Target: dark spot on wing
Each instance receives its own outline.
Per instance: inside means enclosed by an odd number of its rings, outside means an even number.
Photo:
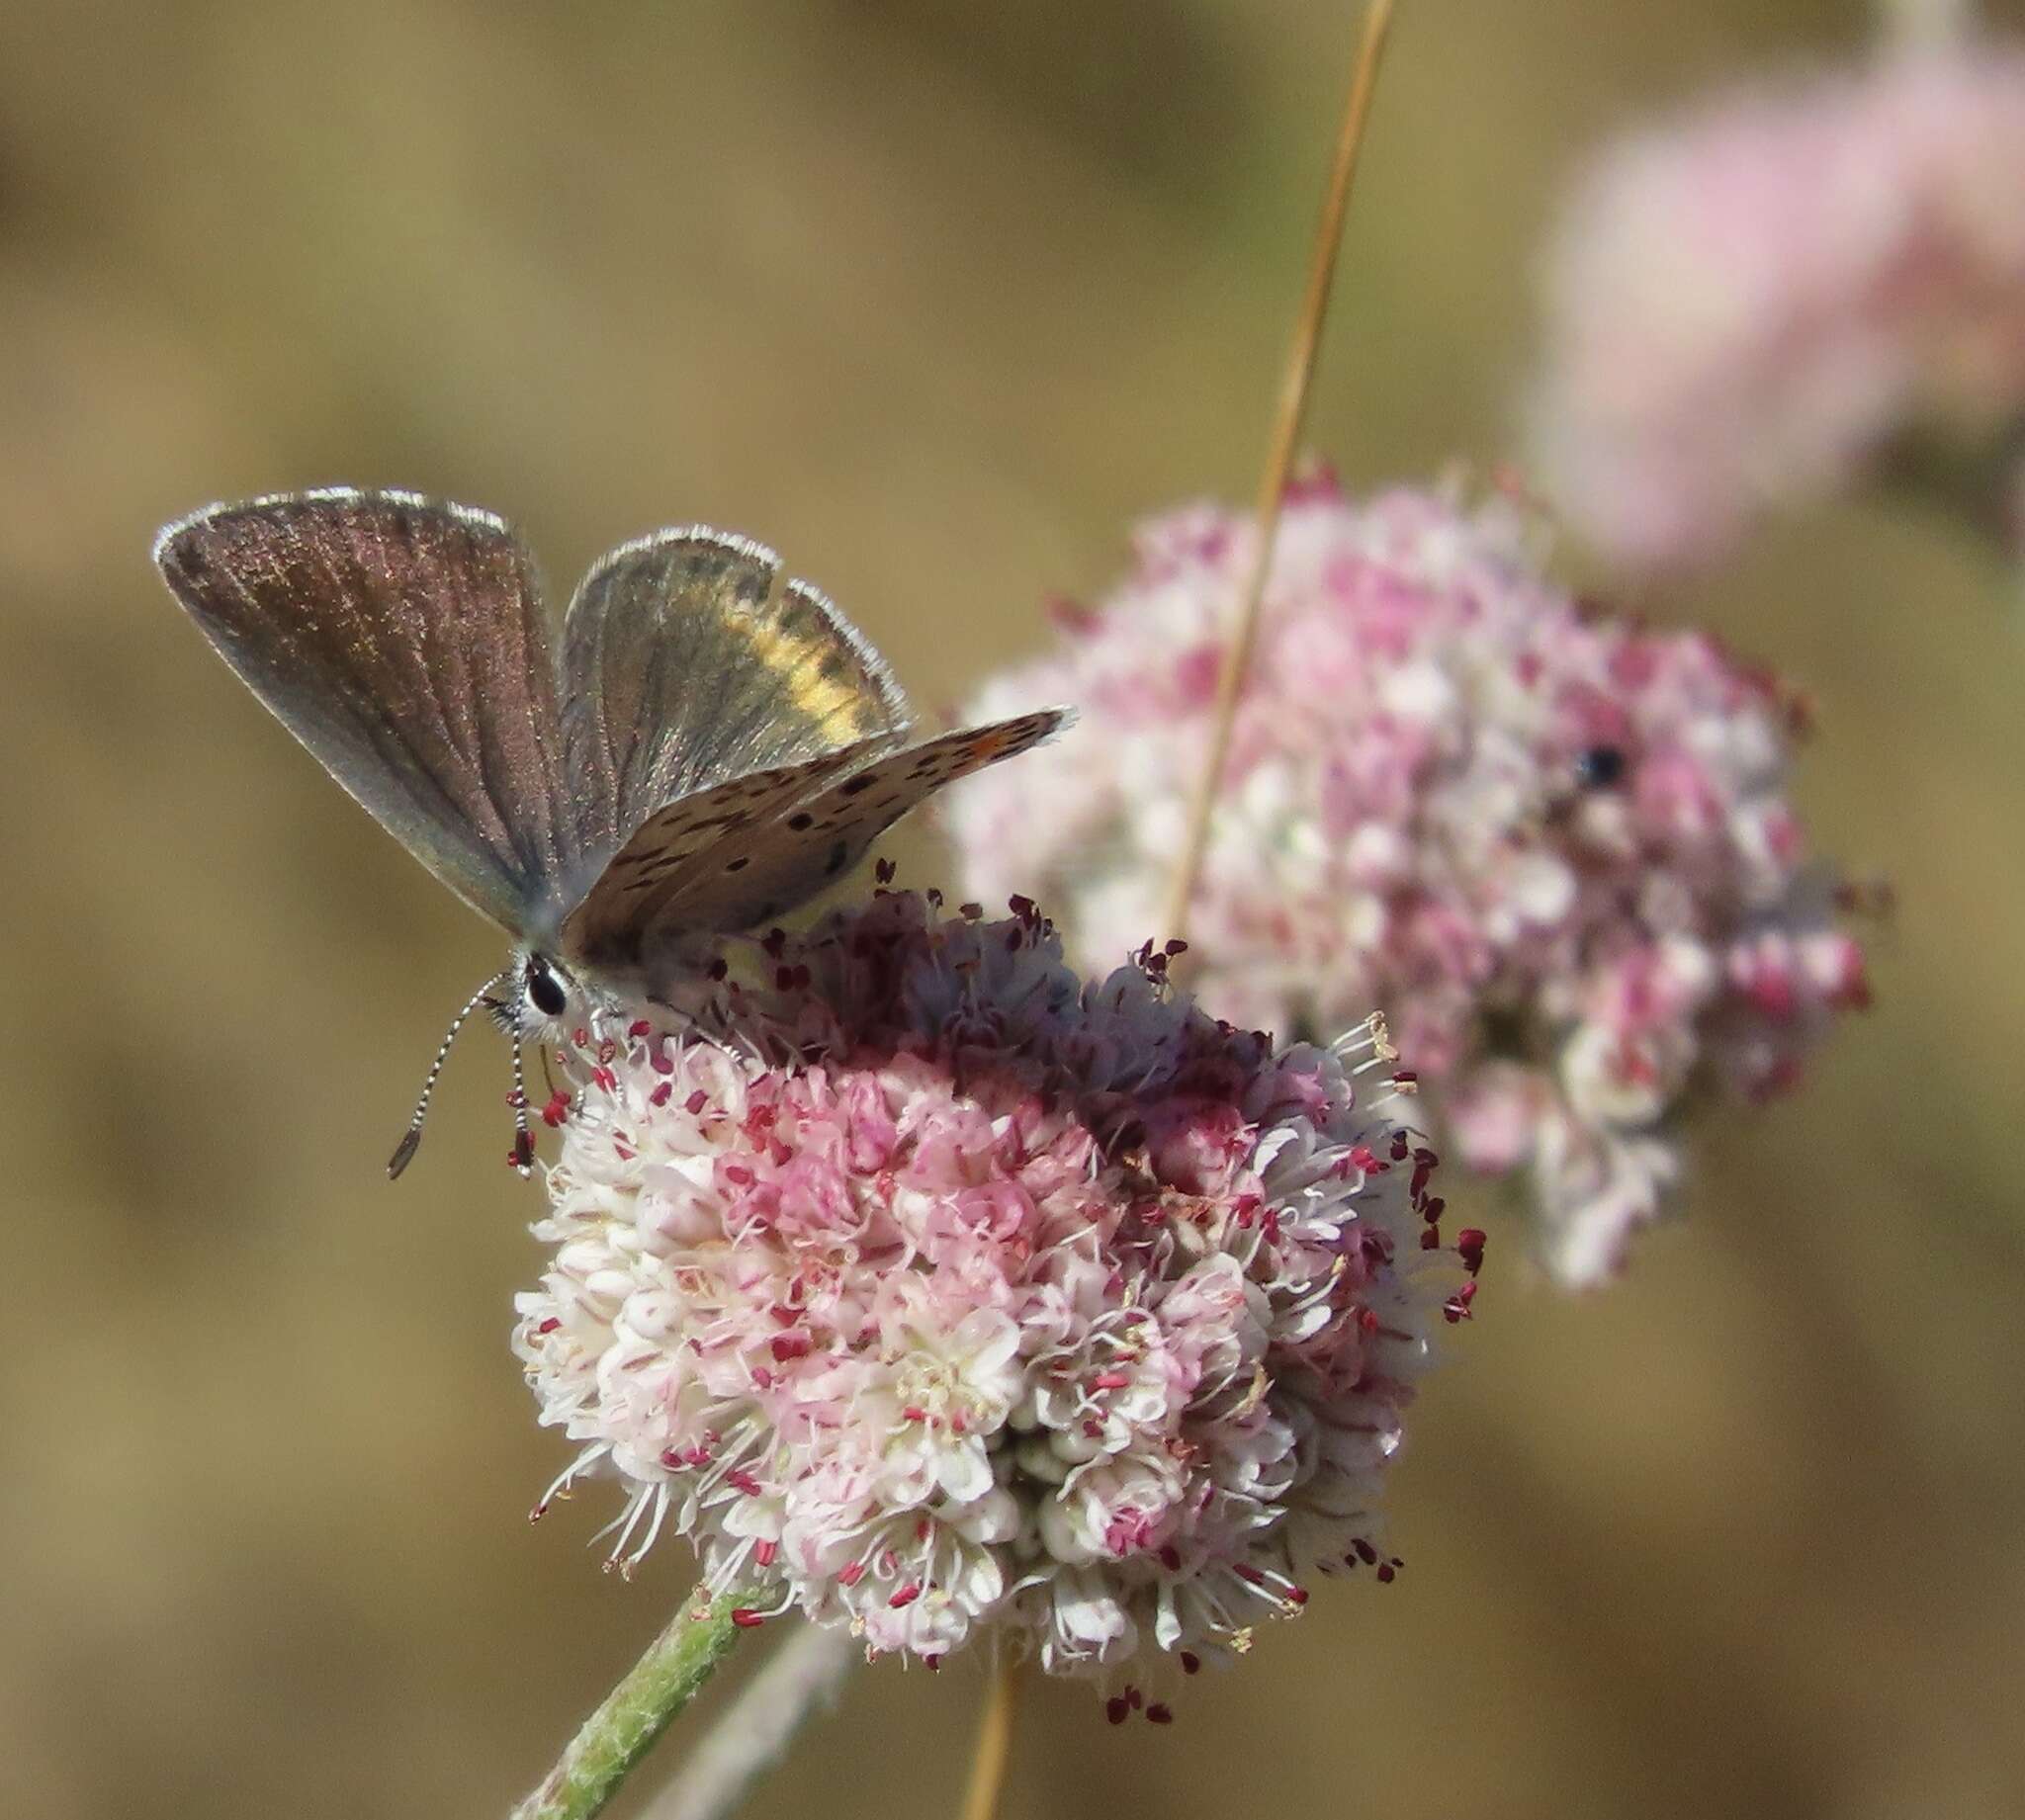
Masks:
[[[825,868],[826,876],[834,876],[842,869],[848,856],[849,847],[847,840],[839,839],[834,845],[826,861]]]
[[[867,773],[850,779],[838,786],[838,794],[845,796],[854,796],[873,786],[877,780],[873,775]]]
[[[749,863],[749,856],[743,855],[728,862],[725,867],[726,873],[736,873],[746,868]]]
[[[802,831],[808,829],[813,823],[814,818],[809,812],[800,812],[788,819],[786,823],[787,827],[795,831]]]

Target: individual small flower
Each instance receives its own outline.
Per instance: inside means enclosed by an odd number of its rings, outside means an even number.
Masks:
[[[1836,924],[1834,893],[1809,865],[1786,782],[1800,709],[1770,679],[1700,635],[1651,632],[1584,610],[1541,574],[1531,524],[1505,500],[1469,510],[1437,493],[1399,488],[1359,504],[1319,474],[1288,497],[1191,916],[1190,983],[1208,1009],[1243,1025],[1325,1038],[1381,1002],[1403,1057],[1432,1088],[1432,1119],[1475,1170],[1530,1172],[1541,1256],[1564,1283],[1594,1283],[1620,1262],[1630,1230],[1656,1216],[1676,1175],[1674,1118],[1705,1082],[1757,1098],[1793,1083],[1806,1049],[1866,992],[1861,950]],[[1032,880],[1059,911],[1081,966],[1103,967],[1162,915],[1226,645],[1256,545],[1249,517],[1203,504],[1144,526],[1133,570],[1097,611],[1070,610],[1056,652],[989,684],[975,705],[992,716],[1040,699],[1075,699],[1084,711],[1076,738],[952,792],[951,823],[974,896]]]
[[[1900,43],[1855,68],[1742,88],[1606,146],[1575,184],[1547,262],[1546,349],[1531,411],[1536,475],[1574,528],[1616,559],[1652,566],[1705,561],[1728,551],[1756,515],[1843,489],[1871,469],[1942,477],[1954,484],[2011,446],[2025,409],[2025,47],[1944,33],[1938,43]],[[1999,518],[2012,508],[2007,484],[1982,484],[1972,509]]]
[[[1283,1049],[1214,1021],[1165,985],[1160,954],[1088,986],[1065,966],[1054,930],[1022,900],[1008,920],[942,915],[931,899],[885,892],[799,937],[769,936],[755,978],[683,994],[679,1036],[641,1021],[581,1032],[568,1061],[576,1085],[538,1237],[555,1249],[539,1288],[520,1297],[515,1341],[545,1421],[578,1447],[561,1482],[611,1473],[626,1490],[612,1557],[634,1561],[665,1527],[691,1538],[711,1588],[777,1586],[771,1606],[849,1626],[873,1649],[935,1660],[983,1632],[1064,1674],[1108,1672],[1151,1650],[1192,1667],[1243,1652],[1258,1621],[1298,1611],[1311,1574],[1395,1569],[1378,1550],[1378,1491],[1435,1328],[1469,1314],[1484,1236],[1444,1232],[1431,1152],[1404,1126],[1375,1019],[1338,1050]]]

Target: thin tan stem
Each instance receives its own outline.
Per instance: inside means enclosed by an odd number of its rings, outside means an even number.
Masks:
[[[1174,872],[1165,932],[1176,939],[1186,935],[1189,909],[1207,847],[1212,813],[1228,756],[1237,706],[1256,641],[1258,621],[1284,493],[1304,422],[1320,335],[1326,315],[1350,194],[1393,10],[1392,0],[1372,0],[1367,7],[1313,251],[1313,261],[1280,391],[1257,506],[1258,542],[1238,616],[1220,670],[1207,750],[1194,788],[1183,850]]]
[[[1951,47],[1960,44],[1975,29],[1977,9],[1973,0],[1878,0],[1881,35],[1887,43],[1913,48]]]
[[[996,1820],[1017,1713],[1021,1666],[1008,1655],[997,1667],[980,1728],[970,1778],[961,1811],[961,1820]]]

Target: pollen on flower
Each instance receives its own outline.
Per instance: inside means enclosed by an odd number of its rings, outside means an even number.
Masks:
[[[1542,575],[1537,520],[1503,496],[1471,507],[1435,491],[1396,489],[1358,502],[1318,469],[1289,492],[1191,918],[1189,985],[1208,1010],[1242,1026],[1324,1040],[1349,1027],[1361,1057],[1391,1064],[1394,1088],[1426,1096],[1428,1121],[1468,1168],[1530,1174],[1538,1252],[1557,1278],[1576,1285],[1609,1276],[1635,1227],[1655,1217],[1678,1169],[1670,1120],[1707,1083],[1752,1099],[1787,1087],[1831,1022],[1866,999],[1861,948],[1836,924],[1837,881],[1809,861],[1787,790],[1794,745],[1790,694],[1705,636],[1649,631],[1585,606]],[[1143,526],[1132,571],[1052,654],[993,681],[970,706],[981,719],[1063,698],[1083,705],[1076,737],[954,788],[948,810],[969,889],[980,898],[1037,882],[1063,921],[1075,963],[1094,972],[1130,953],[1153,966],[1143,935],[1162,913],[1224,648],[1256,545],[1249,515],[1199,504]],[[1346,1158],[1365,1176],[1406,1159],[1390,1142]],[[1372,1003],[1387,1007],[1389,1033],[1359,1022]]]
[[[1371,1056],[1271,1044],[1212,1019],[1137,965],[1086,985],[1030,903],[1001,922],[888,891],[801,936],[726,945],[726,973],[667,982],[682,1033],[600,1034],[573,1053],[573,1100],[537,1236],[555,1249],[539,1288],[520,1297],[515,1343],[547,1422],[578,1448],[561,1482],[609,1473],[626,1488],[612,1557],[636,1560],[665,1527],[692,1540],[713,1590],[768,1582],[816,1621],[849,1624],[872,1648],[933,1661],[985,1630],[1059,1673],[1107,1674],[1143,1651],[1167,1652],[1187,1671],[1243,1653],[1257,1621],[1299,1612],[1306,1580],[1368,1547],[1406,1404],[1453,1297],[1474,1286],[1462,1243],[1424,1249],[1432,1153],[1398,1125],[1391,1087]],[[1414,1169],[1370,1167],[1402,1145]]]

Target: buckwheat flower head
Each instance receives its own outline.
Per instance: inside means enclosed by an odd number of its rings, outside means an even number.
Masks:
[[[1159,955],[1087,986],[1065,966],[1054,932],[1023,900],[1007,920],[942,915],[931,900],[888,892],[799,937],[769,937],[756,983],[713,986],[675,1036],[641,1021],[581,1033],[571,1062],[574,1093],[548,1108],[564,1130],[538,1237],[556,1249],[539,1288],[520,1297],[515,1342],[542,1411],[578,1448],[564,1480],[609,1473],[625,1488],[613,1558],[635,1560],[665,1527],[692,1540],[712,1588],[776,1585],[775,1608],[851,1626],[871,1648],[936,1660],[983,1631],[1064,1673],[1109,1672],[1143,1650],[1167,1651],[1188,1667],[1244,1650],[1257,1620],[1297,1610],[1310,1574],[1397,1565],[1377,1553],[1377,1494],[1434,1329],[1468,1314],[1483,1235],[1443,1233],[1430,1153],[1399,1121],[1381,1034],[1369,1025],[1343,1052],[1270,1045],[1213,1021],[1164,985]],[[1378,1097],[1354,1088],[1345,1052]]]
[[[1656,565],[1708,560],[1726,551],[1758,513],[1841,489],[1912,436],[1964,451],[2002,446],[2025,405],[2025,50],[1969,36],[1937,43],[1895,46],[1861,67],[1740,89],[1606,146],[1576,182],[1548,257],[1546,350],[1531,412],[1536,472],[1577,530],[1620,560]]]
[[[1809,1045],[1865,991],[1861,951],[1833,922],[1834,894],[1805,863],[1801,827],[1786,795],[1795,709],[1770,681],[1699,635],[1654,633],[1587,612],[1541,574],[1529,521],[1503,500],[1467,510],[1431,491],[1397,489],[1359,504],[1319,475],[1288,498],[1191,917],[1190,984],[1208,1009],[1242,1025],[1326,1037],[1382,1003],[1403,1058],[1429,1086],[1433,1124],[1475,1170],[1527,1172],[1542,1259],[1570,1285],[1607,1276],[1677,1174],[1673,1118],[1705,1083],[1759,1096],[1791,1083]],[[1158,921],[1255,536],[1249,516],[1202,504],[1143,526],[1132,570],[1097,611],[1071,610],[1055,652],[989,683],[976,704],[988,715],[1045,697],[1082,704],[1077,737],[953,793],[950,820],[973,895],[996,895],[1010,878],[1033,881],[1058,910],[1081,965],[1101,966]]]

